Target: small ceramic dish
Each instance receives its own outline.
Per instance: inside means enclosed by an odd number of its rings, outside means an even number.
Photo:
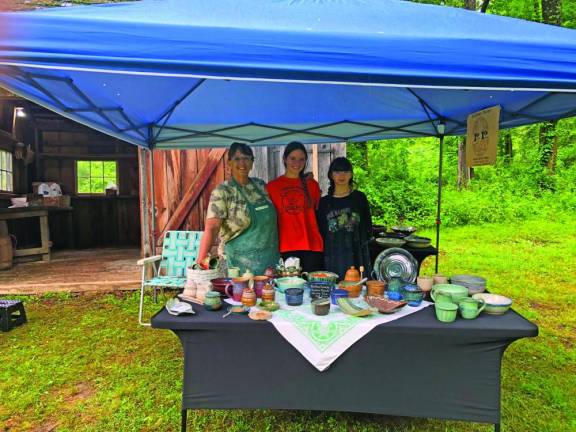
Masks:
[[[236,306],[232,306],[228,308],[228,312],[232,314],[244,315],[249,313],[251,308],[243,305],[238,305]]]
[[[472,296],[472,298],[485,301],[484,313],[495,315],[501,315],[507,312],[511,306],[513,301],[509,298],[501,295],[488,293],[477,293]]]
[[[250,319],[258,321],[263,321],[268,320],[273,317],[272,316],[272,312],[264,310],[252,310],[248,315]]]
[[[399,311],[407,305],[407,301],[397,301],[386,299],[385,297],[375,296],[366,296],[365,299],[366,303],[372,307],[377,308],[380,313],[385,314],[391,314]]]
[[[417,231],[417,228],[412,226],[392,226],[391,228],[394,232],[405,235],[406,236],[410,235]]]
[[[405,240],[400,238],[383,237],[379,237],[374,240],[380,245],[386,247],[399,247],[403,246],[406,242]]]
[[[412,234],[404,238],[407,247],[418,248],[422,248],[429,247],[431,244],[431,240],[430,238],[417,236]]]
[[[259,308],[266,311],[273,312],[279,309],[280,309],[280,305],[277,302],[273,301],[262,301],[256,306]]]

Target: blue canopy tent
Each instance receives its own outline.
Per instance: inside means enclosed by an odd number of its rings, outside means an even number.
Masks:
[[[137,2],[0,14],[0,86],[71,119],[147,149],[166,149],[226,146],[232,141],[243,141],[258,145],[284,144],[295,139],[307,143],[464,134],[468,114],[490,106],[501,105],[501,128],[572,116],[576,113],[576,31],[458,9],[393,0],[145,0]]]

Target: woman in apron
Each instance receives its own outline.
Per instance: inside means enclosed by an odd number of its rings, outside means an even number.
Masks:
[[[276,211],[266,192],[265,182],[257,178],[249,178],[249,173],[252,168],[254,159],[253,151],[248,145],[241,143],[233,143],[228,152],[228,159],[231,170],[232,178],[222,183],[212,192],[208,209],[204,233],[201,241],[198,262],[202,262],[208,256],[217,234],[224,243],[224,252],[226,256],[228,267],[239,267],[242,274],[248,269],[255,275],[262,275],[266,267],[277,264],[279,259]]]

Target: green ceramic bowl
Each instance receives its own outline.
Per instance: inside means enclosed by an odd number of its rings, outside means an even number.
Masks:
[[[476,293],[471,297],[475,299],[483,300],[485,303],[484,313],[495,315],[501,315],[508,311],[512,304],[512,300],[509,298],[501,295],[488,293]]]
[[[286,289],[293,288],[303,288],[307,281],[299,277],[292,276],[290,277],[285,277],[274,279],[274,283],[276,287],[279,292],[284,293]]]
[[[277,302],[273,301],[262,301],[256,306],[261,309],[271,312],[273,312],[279,309],[280,309],[280,305]]]
[[[445,299],[449,298],[452,303],[458,304],[461,299],[468,297],[468,289],[464,286],[453,284],[436,284],[432,286],[431,295],[432,299],[436,302],[440,299]]]

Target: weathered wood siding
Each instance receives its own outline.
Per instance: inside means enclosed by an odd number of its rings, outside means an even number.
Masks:
[[[205,186],[182,223],[177,226],[170,226],[169,222],[192,184],[205,167],[211,149],[199,149],[197,150],[157,150],[153,152],[154,164],[154,196],[156,212],[156,217],[154,229],[156,242],[156,246],[161,245],[162,234],[166,229],[197,230],[203,230],[206,212],[212,190],[230,175],[225,153],[212,172]],[[327,172],[330,163],[334,158],[345,155],[345,143],[309,145],[309,157],[308,170],[313,171],[325,194],[328,188]],[[284,173],[284,167],[282,162],[283,146],[273,147],[254,147],[255,161],[251,176],[269,181]],[[145,152],[148,175],[150,174],[149,163],[150,152]],[[148,211],[148,218],[152,216],[150,211],[151,201],[146,204]],[[148,229],[152,230],[152,220]],[[314,151],[318,156],[313,158]],[[143,234],[143,250],[145,241]],[[151,186],[148,184],[148,194]]]

